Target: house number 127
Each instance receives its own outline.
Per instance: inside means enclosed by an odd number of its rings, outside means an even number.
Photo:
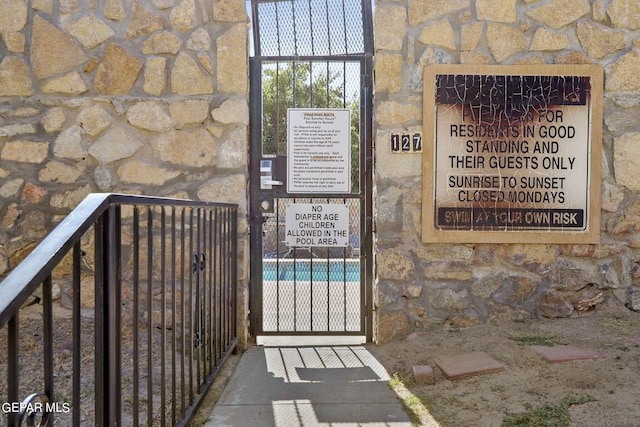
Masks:
[[[392,153],[401,153],[422,152],[422,136],[420,132],[416,132],[411,134],[407,133],[400,134],[396,133],[391,134],[391,138],[390,140]]]

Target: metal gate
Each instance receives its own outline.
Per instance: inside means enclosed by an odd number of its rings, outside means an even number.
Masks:
[[[372,204],[372,150],[371,137],[372,67],[372,39],[371,6],[366,0],[252,0],[253,42],[254,54],[251,59],[251,148],[250,153],[251,321],[253,335],[259,337],[304,335],[353,336],[369,342],[372,337]]]

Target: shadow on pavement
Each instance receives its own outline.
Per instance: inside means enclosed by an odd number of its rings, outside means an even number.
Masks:
[[[319,347],[253,347],[245,352],[207,422],[206,427],[235,426],[239,427],[296,426],[318,426],[341,425],[405,427],[412,425],[396,394],[388,387],[389,374],[364,346],[323,346]]]

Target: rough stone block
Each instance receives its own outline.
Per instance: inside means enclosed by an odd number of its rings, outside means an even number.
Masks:
[[[413,368],[414,379],[417,384],[435,384],[435,378],[433,370],[430,366],[426,365],[414,365]]]

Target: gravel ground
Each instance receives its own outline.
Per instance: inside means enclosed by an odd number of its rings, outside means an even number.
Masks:
[[[81,323],[81,358],[80,377],[81,389],[80,402],[73,402],[72,395],[72,330],[71,311],[56,304],[54,311],[53,343],[54,351],[54,401],[63,409],[80,405],[82,426],[95,426],[95,345],[94,341],[95,325],[92,310],[86,310]],[[43,346],[42,327],[42,306],[34,304],[22,309],[20,314],[19,379],[21,400],[33,393],[42,393],[44,387],[42,350]],[[121,327],[122,345],[122,367],[121,378],[123,394],[122,401],[123,421],[124,425],[132,425],[133,383],[134,376],[133,361],[133,339],[131,323],[131,314],[124,313]],[[161,383],[165,386],[167,418],[170,419],[171,397],[170,379],[172,374],[170,367],[171,354],[169,342],[167,346],[166,366],[164,382],[161,375],[159,342],[161,334],[160,329],[154,328],[153,333],[154,349],[151,373],[153,377],[153,392],[150,399],[154,414],[158,413],[161,400]],[[138,326],[139,336],[139,423],[146,423],[146,411],[149,404],[147,366],[146,324],[142,322]],[[7,351],[0,351],[0,402],[7,402]],[[66,426],[71,425],[71,412],[62,411],[54,415],[55,425]],[[7,328],[0,330],[0,349],[7,349]],[[6,417],[0,413],[0,427],[6,425]],[[157,415],[153,425],[160,425],[160,419]],[[180,378],[180,363],[175,373]]]
[[[438,328],[427,332],[413,334],[404,340],[370,348],[396,380],[397,389],[405,392],[404,400],[419,425],[451,427],[465,427],[500,426],[507,421],[529,414],[539,408],[558,407],[572,399],[581,402],[569,406],[570,424],[511,424],[526,426],[546,425],[592,427],[623,427],[640,426],[640,387],[638,380],[640,361],[640,314],[621,307],[608,306],[574,318],[534,320],[497,325],[487,325],[464,329]],[[503,372],[452,380],[447,379],[437,367],[433,360],[475,351],[483,351],[506,367]],[[606,354],[604,359],[582,360],[550,364],[526,344],[536,344],[545,338],[551,344],[563,344]],[[436,384],[416,384],[413,378],[413,365],[429,365],[434,369]]]

